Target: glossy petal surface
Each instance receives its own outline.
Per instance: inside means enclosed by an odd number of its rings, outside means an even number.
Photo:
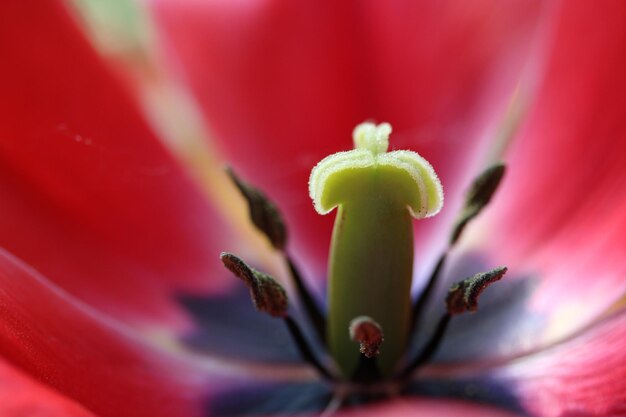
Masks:
[[[622,313],[617,316],[607,320],[581,336],[545,352],[520,361],[503,374],[508,378],[512,378],[517,386],[518,394],[528,409],[538,416],[546,417],[591,415],[596,416],[626,416],[626,313]]]
[[[203,382],[205,377],[196,369],[130,335],[128,329],[100,315],[92,309],[82,304],[48,282],[40,275],[3,251],[0,258],[0,354],[19,367],[74,400],[101,417],[138,417],[138,409],[142,415],[156,417],[200,417],[204,393]]]
[[[134,98],[86,41],[60,1],[43,0],[34,8],[23,2],[3,2],[0,6],[0,55],[5,63],[0,67],[0,139],[0,245],[20,257],[67,290],[111,314],[131,320],[178,323],[185,319],[171,301],[173,289],[208,290],[221,284],[213,272],[219,267],[217,237],[222,244],[228,242],[229,236],[195,186],[160,143],[144,120]]]
[[[4,417],[29,417],[33,416],[52,417],[95,417],[92,413],[80,406],[30,378],[4,362],[0,362],[0,414]]]

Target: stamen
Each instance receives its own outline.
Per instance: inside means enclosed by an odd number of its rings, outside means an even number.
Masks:
[[[419,355],[402,371],[398,377],[401,380],[410,377],[416,369],[430,360],[440,345],[452,317],[450,314],[446,313],[441,317],[433,334],[428,342],[424,347]]]
[[[383,329],[377,322],[370,317],[365,316],[361,316],[352,320],[349,327],[349,332],[351,340],[360,343],[360,351],[365,357],[370,358],[377,357],[380,353],[380,347],[384,340]]]
[[[411,327],[414,335],[418,330],[418,319],[422,314],[427,302],[431,297],[439,277],[446,262],[448,254],[458,241],[469,222],[475,218],[488,204],[495,193],[505,173],[506,168],[503,163],[498,163],[489,167],[484,171],[474,180],[467,193],[464,206],[453,228],[448,246],[445,251],[440,257],[430,277],[426,286],[413,305]]]
[[[505,173],[506,168],[503,163],[498,163],[488,168],[477,177],[471,186],[466,196],[464,207],[453,229],[450,240],[450,246],[452,246],[457,242],[468,223],[474,218],[488,205],[496,191]]]
[[[274,248],[282,251],[285,247],[287,239],[287,232],[282,215],[272,201],[268,199],[264,193],[258,189],[242,181],[235,173],[232,168],[227,167],[226,172],[239,190],[248,203],[250,216],[253,223],[270,241]]]
[[[248,203],[251,220],[257,229],[263,233],[270,241],[274,248],[282,253],[288,266],[299,297],[303,304],[308,317],[313,325],[320,340],[324,343],[326,332],[326,319],[304,282],[295,264],[286,251],[287,235],[287,229],[281,213],[273,202],[267,198],[263,192],[240,179],[231,167],[227,167],[226,172]]]
[[[360,355],[357,367],[356,368],[350,379],[359,384],[364,384],[368,385],[377,383],[383,380],[378,357],[369,358],[364,355]]]
[[[478,305],[478,298],[483,291],[491,284],[501,279],[507,271],[507,267],[499,267],[489,271],[480,273],[454,284],[450,287],[446,301],[447,312],[443,315],[438,323],[434,333],[431,338],[414,360],[398,375],[398,379],[403,380],[409,378],[417,368],[428,362],[432,357],[441,343],[453,315],[461,314],[467,311],[473,312],[477,311]]]
[[[297,267],[291,257],[285,253],[286,259],[292,279],[295,284],[299,297],[302,302],[309,319],[313,326],[319,339],[323,343],[325,343],[326,337],[326,319],[320,310],[318,305],[307,288]]]
[[[426,305],[427,300],[430,299],[431,295],[435,288],[435,285],[439,277],[447,259],[448,252],[446,250],[440,257],[433,271],[430,276],[426,286],[415,302],[413,306],[411,326],[413,333],[416,333],[418,324],[417,321],[421,315]]]
[[[220,257],[223,263],[230,271],[244,282],[250,291],[251,297],[255,306],[258,310],[269,314],[275,317],[283,318],[290,334],[303,358],[310,364],[325,378],[329,380],[335,379],[325,367],[318,361],[295,320],[287,314],[288,305],[286,292],[281,285],[270,276],[254,269],[247,265],[241,258],[229,253],[222,253]]]
[[[289,316],[285,316],[285,322],[292,337],[303,358],[310,364],[326,379],[332,381],[336,379],[319,361],[314,354],[297,323],[294,319]]]
[[[483,291],[490,285],[503,277],[507,271],[507,267],[499,267],[489,271],[475,274],[475,275],[457,283],[450,287],[446,300],[446,305],[448,313],[452,315],[461,314],[468,311],[473,312],[477,311],[478,305],[478,298]]]
[[[243,260],[232,254],[228,253],[222,253],[220,257],[225,267],[244,282],[250,291],[251,297],[255,306],[258,310],[269,314],[275,317],[284,317],[287,315],[288,303],[287,295],[283,287],[270,276],[254,269],[248,266]]]

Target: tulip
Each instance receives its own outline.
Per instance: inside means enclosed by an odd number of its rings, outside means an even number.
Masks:
[[[460,415],[613,416],[626,414],[626,238],[626,85],[623,74],[626,63],[626,6],[618,0],[593,4],[581,1],[323,2],[151,0],[137,6],[153,30],[151,47],[115,55],[90,34],[83,15],[61,0],[8,1],[0,5],[0,392],[1,416],[189,417],[239,415]],[[433,165],[447,198],[440,215],[414,223],[414,301],[426,292],[409,357],[432,342],[449,284],[503,264],[509,272],[484,292],[477,313],[452,317],[431,351],[394,392],[380,391],[344,395],[354,381],[337,375],[298,301],[300,292],[290,288],[289,266],[298,266],[314,303],[322,306],[333,218],[316,215],[306,185],[313,165],[329,154],[350,149],[351,129],[368,118],[393,124],[392,148],[416,151]],[[236,253],[286,286],[304,343],[295,344],[280,320],[255,312],[242,286],[219,261],[223,251]],[[275,249],[244,218],[245,202],[220,169],[226,160],[241,179],[264,191],[283,214],[288,228],[285,248]],[[486,166],[503,158],[508,169],[489,203],[450,244],[450,231],[458,224],[468,187]],[[319,369],[302,360],[303,346],[318,360]],[[441,273],[431,288],[427,283],[433,268]]]

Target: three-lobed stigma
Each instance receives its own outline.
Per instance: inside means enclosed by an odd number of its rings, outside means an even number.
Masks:
[[[362,123],[353,130],[354,150],[335,153],[323,159],[312,170],[309,182],[309,193],[318,214],[327,214],[343,200],[351,195],[352,177],[358,177],[368,172],[378,171],[382,175],[388,175],[389,186],[399,186],[394,196],[399,200],[405,201],[411,215],[416,219],[433,216],[439,212],[443,205],[443,188],[432,166],[416,152],[404,150],[387,152],[392,127],[387,123],[376,125],[369,123]]]

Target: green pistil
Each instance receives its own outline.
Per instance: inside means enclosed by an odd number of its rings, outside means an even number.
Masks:
[[[384,330],[385,342],[377,359],[382,376],[390,376],[405,350],[410,330],[411,312],[410,292],[413,268],[413,230],[411,217],[420,218],[435,215],[442,207],[443,197],[441,185],[430,164],[417,154],[409,151],[386,152],[391,128],[388,124],[375,125],[365,122],[354,130],[355,149],[329,156],[320,162],[311,172],[310,195],[319,214],[325,214],[338,207],[330,251],[327,338],[330,351],[345,378],[352,377],[359,363],[359,350],[348,330],[353,319],[362,316],[371,317]]]

